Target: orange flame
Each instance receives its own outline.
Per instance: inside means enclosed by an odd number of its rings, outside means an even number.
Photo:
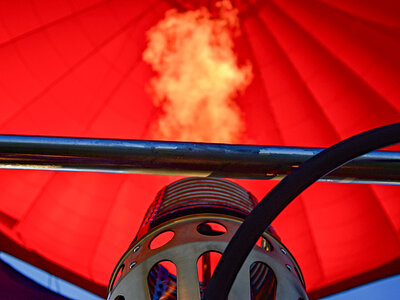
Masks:
[[[245,128],[239,108],[234,101],[235,96],[246,88],[252,79],[252,69],[250,64],[239,67],[233,48],[232,31],[238,31],[238,22],[237,11],[233,9],[223,11],[220,18],[211,18],[209,11],[204,8],[180,13],[175,10],[168,11],[164,19],[148,31],[148,46],[143,55],[143,59],[152,66],[159,75],[151,80],[151,88],[154,104],[162,108],[163,114],[152,127],[153,138],[162,139],[188,141],[233,143],[238,141]]]

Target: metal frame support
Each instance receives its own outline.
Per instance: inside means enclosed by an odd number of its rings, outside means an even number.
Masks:
[[[0,135],[0,169],[22,169],[120,173],[143,174],[155,174],[212,177],[255,179],[281,179],[288,175],[302,163],[323,150],[322,148],[309,148],[245,145],[237,145],[157,141],[54,137],[34,136]],[[320,181],[339,182],[390,184],[400,184],[400,152],[380,151],[375,151],[357,158],[323,177]]]

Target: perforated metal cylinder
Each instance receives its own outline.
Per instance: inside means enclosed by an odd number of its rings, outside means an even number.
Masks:
[[[222,179],[198,178],[187,178],[171,184],[160,191],[148,211],[137,236],[116,267],[110,281],[108,299],[163,300],[189,300],[201,299],[207,284],[207,276],[211,275],[210,253],[222,253],[247,214],[256,204],[256,198],[237,184]],[[242,267],[230,292],[228,300],[289,299],[307,299],[300,269],[291,254],[280,241],[270,227],[264,234],[259,244],[255,246]],[[169,237],[160,244],[157,240],[168,233]],[[199,258],[203,259],[199,270]]]

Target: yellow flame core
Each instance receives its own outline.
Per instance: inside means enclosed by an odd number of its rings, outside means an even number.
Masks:
[[[234,101],[235,96],[246,88],[252,79],[252,69],[249,63],[243,66],[239,66],[233,48],[232,32],[237,31],[238,23],[237,12],[233,10],[225,11],[221,18],[213,19],[206,8],[180,13],[175,10],[168,11],[164,19],[148,31],[148,45],[143,54],[143,59],[153,67],[157,74],[151,81],[151,88],[154,104],[162,108],[163,114],[152,126],[153,138],[186,141],[236,143],[245,128],[239,108]]]

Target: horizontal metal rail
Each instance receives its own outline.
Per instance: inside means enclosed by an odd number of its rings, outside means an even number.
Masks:
[[[252,179],[281,179],[308,159],[323,150],[322,148],[310,148],[216,144],[156,141],[53,137],[33,136],[0,135],[0,169],[21,169],[98,172],[142,174],[155,174]],[[363,183],[394,184],[400,184],[400,152],[376,151],[358,158],[328,174],[320,181]]]

